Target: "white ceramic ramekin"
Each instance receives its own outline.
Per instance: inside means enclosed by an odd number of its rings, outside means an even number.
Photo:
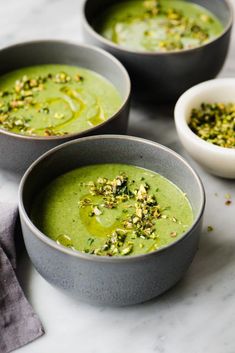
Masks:
[[[204,82],[193,87],[185,92],[179,99],[175,107],[175,122],[177,131],[180,139],[184,147],[194,160],[195,160],[200,164],[209,172],[215,175],[226,178],[235,179],[235,149],[220,147],[205,141],[192,132],[188,125],[190,119],[190,115],[193,108],[198,108],[203,102],[208,103],[231,103],[235,103],[235,78],[227,78],[223,79],[217,79]]]

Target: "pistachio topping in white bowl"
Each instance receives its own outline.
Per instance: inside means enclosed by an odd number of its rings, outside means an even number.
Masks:
[[[184,147],[191,156],[209,172],[215,175],[226,178],[235,179],[235,147],[234,143],[235,139],[235,78],[227,78],[223,79],[217,79],[204,82],[193,87],[186,91],[179,99],[175,107],[175,122],[178,135],[180,140]]]

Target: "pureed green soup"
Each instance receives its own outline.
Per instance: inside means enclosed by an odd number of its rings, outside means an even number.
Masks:
[[[180,0],[135,0],[131,1],[123,1],[109,6],[97,20],[95,20],[94,27],[97,32],[107,39],[125,48],[135,51],[166,52],[193,48],[205,44],[222,33],[223,29],[222,23],[210,12],[206,9],[191,2]]]
[[[143,254],[159,249],[179,239],[186,230],[192,225],[193,219],[192,209],[186,195],[172,183],[160,175],[148,170],[129,165],[115,164],[102,164],[100,165],[92,165],[79,168],[60,176],[50,183],[36,198],[33,204],[31,218],[35,225],[46,235],[60,244],[87,253],[104,256],[119,256]]]
[[[86,130],[102,123],[118,111],[122,103],[120,95],[116,88],[108,81],[105,78],[94,72],[80,67],[53,64],[28,67],[12,72],[0,77],[0,128],[16,133],[34,136],[45,136],[62,135],[79,132]]]

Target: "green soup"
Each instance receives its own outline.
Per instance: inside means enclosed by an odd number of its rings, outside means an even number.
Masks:
[[[36,226],[45,234],[52,239],[63,245],[79,251],[96,255],[119,256],[143,254],[159,249],[179,239],[186,230],[192,225],[193,219],[192,209],[186,195],[172,183],[160,175],[148,170],[129,165],[115,164],[101,164],[82,167],[60,176],[50,183],[36,198],[33,204],[31,217]]]
[[[206,9],[190,2],[179,0],[135,0],[131,1],[124,1],[110,6],[94,23],[94,27],[102,36],[120,46],[135,51],[163,52],[194,48],[206,43],[221,34],[223,30],[222,23],[210,12]]]
[[[105,78],[94,72],[83,68],[64,65],[56,65],[43,65],[24,68],[8,73],[0,78],[0,127],[15,133],[36,136],[42,136],[61,135],[84,131],[102,123],[118,111],[122,102],[120,95],[116,88],[108,81]]]

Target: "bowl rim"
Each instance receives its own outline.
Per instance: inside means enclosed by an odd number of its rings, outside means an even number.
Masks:
[[[145,56],[156,56],[173,55],[177,55],[182,53],[188,53],[199,50],[202,48],[206,47],[215,42],[227,34],[232,27],[234,22],[234,13],[233,6],[230,0],[223,0],[227,7],[229,12],[229,17],[227,25],[224,28],[220,35],[201,45],[193,48],[178,50],[166,52],[159,52],[141,51],[137,51],[133,50],[120,46],[105,38],[95,30],[89,22],[86,15],[86,9],[87,3],[92,0],[83,0],[82,13],[82,23],[84,27],[88,32],[100,42],[110,48],[122,52],[129,54],[133,54],[133,55],[137,54]],[[194,2],[193,0],[189,0],[190,2]]]
[[[84,137],[64,143],[48,151],[38,158],[27,170],[23,176],[20,183],[18,195],[19,203],[19,211],[20,215],[30,230],[37,238],[48,246],[64,254],[89,261],[96,262],[119,263],[133,262],[146,259],[146,257],[159,256],[164,252],[173,247],[191,235],[192,231],[196,228],[202,217],[204,212],[206,199],[204,187],[200,178],[195,171],[184,158],[174,151],[160,144],[153,141],[133,136],[123,135],[114,135],[109,134],[105,135],[100,135]],[[155,251],[144,254],[122,257],[95,256],[97,255],[83,253],[78,250],[75,251],[65,247],[57,243],[44,234],[34,225],[25,209],[23,199],[23,195],[26,181],[35,167],[41,163],[46,158],[71,145],[79,143],[83,141],[104,140],[108,140],[110,139],[119,140],[119,142],[125,140],[138,142],[142,144],[147,144],[152,146],[157,149],[164,150],[183,163],[190,171],[197,182],[201,199],[201,204],[198,212],[190,228],[185,232],[182,235],[179,239]]]
[[[192,131],[189,126],[187,121],[187,117],[184,110],[187,104],[196,97],[204,92],[208,92],[212,88],[218,88],[229,85],[234,85],[235,90],[235,78],[219,78],[205,81],[194,86],[189,89],[182,94],[176,103],[174,110],[174,115],[176,128],[185,136],[186,134],[194,143],[199,144],[206,150],[217,154],[221,154],[234,157],[235,155],[235,150],[232,148],[222,147],[206,141],[201,138]]]
[[[0,56],[3,51],[10,50],[16,48],[29,45],[29,46],[37,44],[45,45],[46,44],[60,44],[71,45],[81,49],[86,48],[99,53],[113,62],[113,64],[117,66],[123,75],[123,82],[125,79],[125,84],[127,89],[127,93],[125,95],[123,99],[121,96],[121,104],[117,111],[111,116],[106,120],[100,124],[85,130],[68,134],[53,136],[33,136],[16,133],[0,128],[0,137],[1,134],[16,138],[31,141],[29,140],[38,141],[61,141],[82,136],[93,133],[97,129],[103,126],[109,122],[113,120],[124,110],[130,99],[131,95],[131,81],[128,73],[126,69],[120,61],[114,56],[108,52],[101,48],[91,45],[86,44],[81,42],[76,42],[68,40],[58,39],[40,39],[36,40],[22,41],[4,47],[0,49]],[[119,90],[117,88],[113,83],[109,81],[116,89],[119,93],[121,95]],[[97,73],[94,69],[93,71]]]

